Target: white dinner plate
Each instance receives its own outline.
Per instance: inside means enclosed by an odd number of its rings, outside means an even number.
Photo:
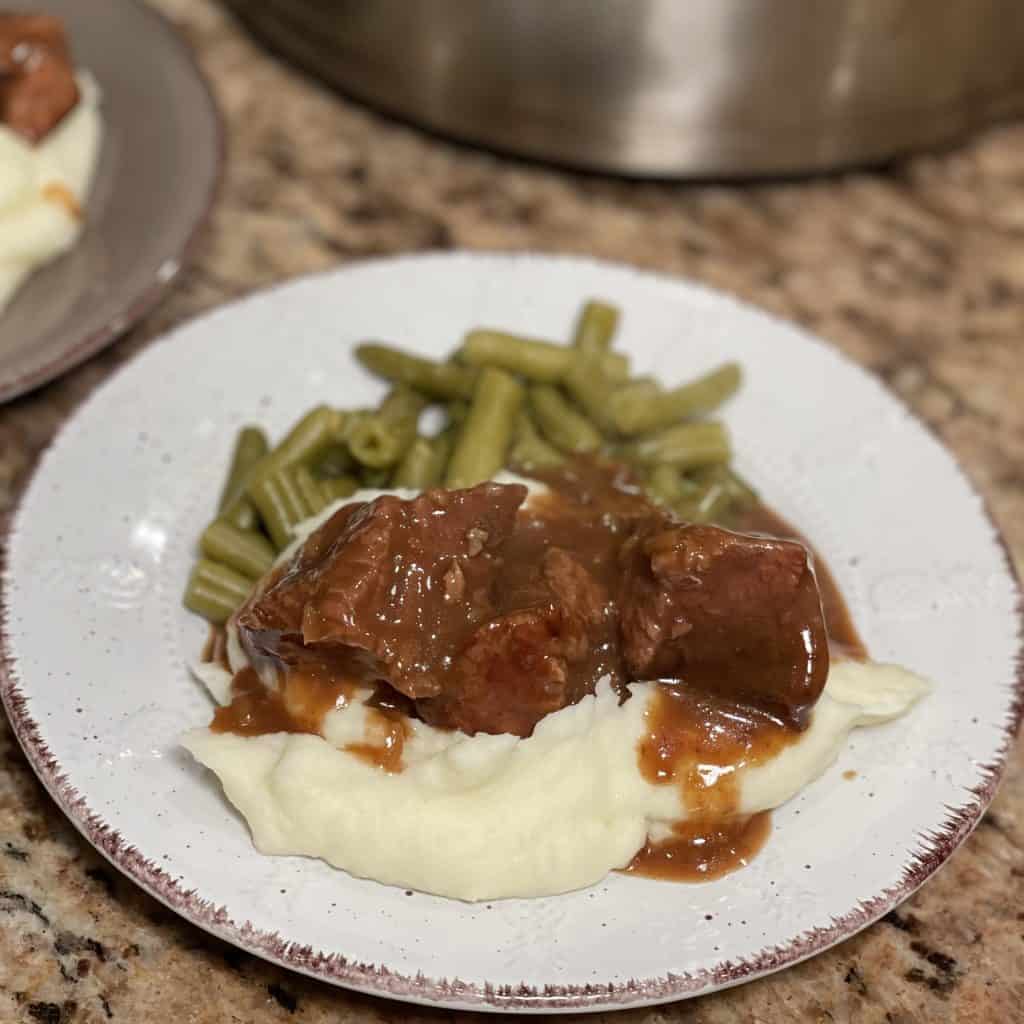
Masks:
[[[368,262],[275,288],[188,323],[142,354],[87,400],[46,452],[12,522],[4,580],[3,699],[20,741],[45,786],[86,837],[126,874],[185,918],[246,950],[327,981],[369,992],[449,1007],[538,1010],[591,1009],[658,1003],[742,982],[809,957],[877,919],[930,876],[971,830],[994,792],[1020,711],[1018,589],[1007,554],[981,500],[935,438],[872,377],[805,332],[699,286],[616,266],[563,257],[454,254]],[[180,734],[210,718],[212,703],[186,670],[206,631],[179,603],[200,529],[212,515],[236,429],[257,421],[277,435],[303,410],[324,401],[348,407],[374,402],[384,389],[356,366],[351,347],[363,339],[387,340],[436,357],[448,353],[469,327],[482,324],[565,339],[583,299],[605,297],[624,311],[618,344],[639,371],[683,381],[728,357],[743,363],[746,384],[725,411],[743,471],[782,515],[799,525],[831,565],[873,657],[901,663],[935,681],[935,691],[898,722],[855,732],[836,764],[775,816],[773,835],[752,865],[717,881],[689,886],[614,874],[588,890],[551,898],[472,905],[381,886],[308,859],[260,856],[216,781],[177,745]]]

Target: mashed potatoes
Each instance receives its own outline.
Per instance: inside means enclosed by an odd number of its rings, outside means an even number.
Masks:
[[[248,737],[196,728],[182,739],[188,751],[218,775],[228,798],[247,819],[257,848],[263,853],[313,855],[354,874],[386,883],[466,900],[546,896],[584,887],[627,865],[649,837],[658,841],[689,814],[680,785],[653,784],[644,778],[638,762],[637,745],[646,733],[655,684],[632,684],[632,698],[623,704],[607,682],[594,695],[542,719],[530,737],[449,732],[410,720],[402,754],[402,771],[390,775],[345,748],[366,742],[374,729],[372,714],[362,702],[369,690],[324,715],[319,735],[281,733]],[[896,666],[836,661],[806,731],[764,763],[739,768],[737,816],[750,815],[785,803],[832,764],[852,728],[884,722],[905,713],[929,688],[922,679]],[[208,663],[195,670],[219,703],[229,702],[231,673]],[[229,636],[229,658],[236,671],[246,663],[236,637]],[[301,529],[298,541],[334,510],[330,509]],[[373,498],[364,492],[347,501]]]
[[[0,311],[27,275],[73,245],[82,229],[84,208],[96,163],[101,137],[98,88],[89,75],[80,75],[79,82],[81,97],[79,103],[42,142],[34,146],[0,124]]]
[[[197,728],[183,737],[187,750],[218,775],[228,798],[248,821],[256,847],[263,853],[313,855],[352,873],[386,883],[466,900],[546,896],[584,887],[625,866],[648,839],[687,817],[679,786],[647,783],[638,769],[637,750],[654,686],[634,683],[632,699],[621,705],[608,684],[595,695],[543,719],[531,737],[449,734],[415,722],[405,746],[403,772],[389,775],[339,748],[363,737],[366,710],[359,702],[327,714],[322,736],[279,734],[246,738]],[[837,662],[806,732],[767,763],[742,771],[739,813],[748,814],[781,806],[833,762],[851,728],[879,723],[903,714],[928,689],[925,681],[895,666]]]

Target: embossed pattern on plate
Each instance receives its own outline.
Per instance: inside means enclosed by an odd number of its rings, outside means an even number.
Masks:
[[[950,455],[874,379],[804,332],[700,287],[619,267],[552,257],[453,254],[371,262],[290,284],[196,319],[148,350],[89,398],[46,453],[14,519],[6,563],[3,699],[33,766],[72,820],[116,865],[184,916],[231,942],[313,976],[362,990],[451,1007],[530,1010],[591,1009],[655,1003],[737,983],[808,957],[876,919],[928,877],[970,831],[994,790],[1020,710],[1018,589],[996,530]],[[211,703],[184,668],[203,641],[204,628],[178,606],[199,528],[211,514],[234,431],[245,422],[262,422],[275,434],[314,402],[366,405],[384,390],[356,367],[350,346],[368,337],[389,339],[437,356],[449,352],[467,326],[486,323],[542,335],[565,336],[582,299],[604,296],[624,308],[621,342],[639,371],[682,380],[729,356],[744,363],[747,384],[726,412],[744,471],[783,514],[799,523],[831,563],[873,653],[931,676],[937,688],[907,719],[856,735],[836,765],[777,815],[773,838],[749,868],[709,885],[681,886],[617,875],[588,890],[541,901],[504,901],[474,906],[379,886],[305,859],[261,857],[215,783],[175,745],[179,730],[207,719]]]

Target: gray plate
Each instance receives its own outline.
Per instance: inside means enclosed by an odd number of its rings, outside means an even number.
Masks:
[[[87,209],[87,225],[74,248],[29,278],[0,317],[0,402],[47,382],[98,351],[150,309],[179,272],[212,201],[222,160],[222,129],[215,103],[188,49],[164,18],[133,0],[17,0],[17,10],[49,12],[64,19],[78,67],[90,70],[101,86],[104,130],[100,160]]]

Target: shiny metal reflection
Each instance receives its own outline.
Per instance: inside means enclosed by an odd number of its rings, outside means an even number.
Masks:
[[[462,139],[533,157],[631,175],[740,176],[804,172],[882,160],[904,151],[947,143],[996,118],[1024,112],[1024,6],[1017,0],[452,0],[226,0],[269,45],[343,89],[392,113]]]

